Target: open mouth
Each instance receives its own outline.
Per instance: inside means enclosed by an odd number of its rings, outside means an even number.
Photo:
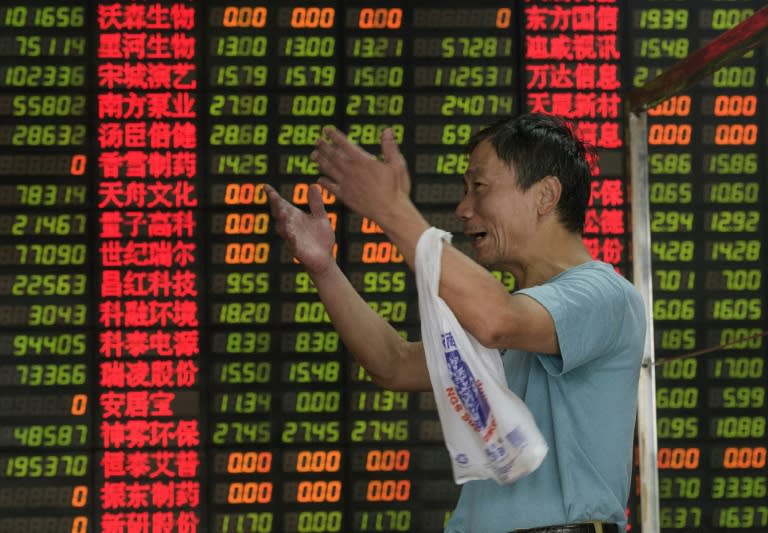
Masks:
[[[487,234],[486,232],[468,232],[467,235],[470,239],[473,242],[477,242],[483,239]]]

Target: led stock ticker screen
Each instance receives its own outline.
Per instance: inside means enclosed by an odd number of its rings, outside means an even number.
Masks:
[[[497,116],[532,110],[568,116],[599,156],[583,240],[592,254],[630,277],[632,261],[623,110],[625,95],[763,7],[756,1],[365,2],[56,2],[11,0],[0,5],[0,532],[289,532],[442,531],[458,497],[431,394],[380,391],[345,350],[307,276],[275,235],[262,184],[271,183],[288,200],[304,208],[318,169],[308,156],[323,126],[334,125],[375,153],[383,127],[393,128],[413,176],[412,198],[433,224],[460,234],[453,210],[463,194],[464,146],[471,134]],[[649,159],[656,357],[670,361],[657,367],[660,520],[663,531],[766,531],[766,350],[765,250],[766,112],[768,101],[768,52],[764,44],[649,112]],[[419,338],[415,283],[401,255],[374,222],[350,212],[327,192],[323,198],[337,237],[336,259],[361,295],[407,339]],[[640,530],[639,482],[636,477],[627,511],[630,530]],[[674,358],[736,340],[734,345],[700,357]],[[512,291],[516,286],[510,274],[493,272]]]

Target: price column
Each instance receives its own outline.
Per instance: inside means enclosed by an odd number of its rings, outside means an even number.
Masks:
[[[88,449],[92,438],[90,380],[87,357],[93,340],[87,333],[91,318],[89,309],[88,204],[86,93],[87,16],[83,2],[58,7],[40,2],[5,2],[0,9],[0,208],[0,404],[0,531],[88,531],[92,494],[89,486],[92,464]]]
[[[454,216],[454,210],[463,197],[463,177],[468,158],[464,148],[471,135],[489,123],[492,117],[514,114],[519,103],[515,101],[517,58],[520,52],[515,42],[515,31],[519,14],[509,7],[496,7],[497,3],[478,2],[471,8],[428,7],[428,3],[414,7],[412,15],[413,97],[413,127],[410,134],[413,145],[412,168],[417,179],[413,186],[414,201],[424,211],[432,224],[457,234],[462,231],[461,222]],[[457,244],[467,252],[468,248],[458,235]]]
[[[191,3],[123,3],[99,3],[96,7],[96,137],[98,149],[97,211],[98,219],[98,324],[99,427],[96,486],[99,505],[94,530],[117,533],[127,530],[197,532],[205,529],[201,524],[202,473],[200,447],[199,377],[198,236],[198,195],[197,66],[195,29],[196,7]]]
[[[346,398],[341,384],[346,366],[339,335],[330,327],[330,319],[303,267],[298,264],[280,241],[280,265],[281,387],[277,405],[282,414],[279,437],[281,449],[283,530],[288,532],[305,531],[345,531],[349,527],[345,508],[349,494],[345,476],[348,454],[345,444],[344,402]],[[276,127],[270,138],[273,149],[280,154],[273,176],[274,184],[285,198],[304,209],[308,209],[309,187],[317,178],[317,166],[308,159],[314,144],[325,126],[338,126],[342,102],[338,89],[342,74],[341,68],[342,42],[338,38],[342,15],[335,2],[282,2],[277,3],[275,26],[278,32],[275,41],[276,82],[274,87],[277,115],[273,121]],[[343,223],[336,198],[324,191],[323,200],[332,226],[337,232]],[[338,258],[344,243],[339,241],[334,251]]]
[[[382,390],[373,384],[363,369],[353,364],[348,375],[347,407],[349,420],[350,461],[349,466],[350,531],[409,531],[413,525],[411,502],[414,497],[412,452],[406,445],[410,435],[410,422],[407,415],[412,397],[407,393]],[[409,119],[407,93],[409,74],[404,62],[406,56],[407,14],[401,6],[389,3],[348,7],[344,14],[344,54],[345,58],[344,101],[345,127],[349,137],[372,153],[379,154],[382,130],[391,128],[398,143],[402,145],[406,125]],[[416,289],[402,255],[375,222],[351,213],[346,219],[346,239],[345,270],[353,285],[372,308],[397,329],[414,322],[415,302],[410,297]],[[407,147],[401,147],[408,159]]]
[[[270,107],[276,104],[277,98],[267,92],[268,81],[275,73],[268,56],[275,46],[267,27],[276,23],[276,11],[258,3],[247,4],[215,2],[204,12],[207,29],[203,47],[209,65],[206,89],[207,125],[205,136],[209,147],[205,164],[210,184],[208,198],[210,213],[208,228],[211,240],[208,250],[212,363],[208,367],[209,390],[207,410],[209,418],[207,442],[210,456],[209,529],[222,533],[240,531],[277,531],[279,488],[280,457],[272,448],[280,406],[274,383],[278,378],[279,368],[270,355],[279,343],[276,294],[278,279],[275,270],[278,250],[268,233],[270,217],[262,184],[269,180],[269,137],[271,130]]]
[[[763,49],[756,48],[717,71],[701,85],[701,185],[697,191],[702,203],[699,222],[704,239],[705,260],[700,275],[705,292],[701,320],[707,347],[749,338],[715,354],[706,360],[707,387],[699,387],[701,407],[707,410],[700,434],[708,443],[701,446],[703,467],[707,469],[701,496],[712,500],[704,516],[703,527],[723,531],[765,531],[768,527],[766,456],[766,400],[765,338],[753,336],[768,328],[764,277],[766,270],[764,243],[766,232],[764,188],[766,184],[766,101],[759,100],[761,80],[766,79],[760,55]],[[711,1],[700,4],[697,28],[701,41],[698,46],[740,23],[765,4],[757,1],[743,1],[726,5]]]
[[[651,218],[654,301],[653,311],[656,357],[674,356],[704,346],[695,321],[701,318],[697,303],[697,294],[702,288],[701,273],[696,270],[701,259],[702,245],[696,238],[699,227],[697,168],[699,151],[696,124],[699,98],[695,88],[689,93],[676,95],[648,110],[649,186]],[[701,362],[696,359],[673,360],[659,367],[656,376],[657,433],[659,440],[659,487],[661,528],[687,529],[702,527],[704,507],[699,503],[704,481],[698,471],[702,459],[700,447],[690,445],[705,435],[704,424],[697,408],[700,396],[698,383],[702,378]],[[633,87],[643,85],[696,49],[697,43],[692,39],[696,13],[684,3],[661,7],[653,3],[641,3],[631,12],[633,32],[631,71]]]
[[[471,6],[435,8],[430,2],[417,2],[410,13],[411,29],[410,49],[412,60],[412,127],[407,134],[412,146],[410,161],[414,177],[412,196],[431,224],[454,233],[453,245],[471,256],[469,244],[463,236],[461,222],[455,215],[455,209],[463,197],[463,177],[468,159],[465,147],[471,135],[496,118],[517,112],[517,74],[519,51],[516,39],[519,13],[509,7],[500,7],[498,2],[475,2]],[[412,394],[411,409],[413,413],[411,457],[415,478],[413,499],[424,503],[424,507],[413,511],[413,527],[420,530],[438,531],[443,529],[458,497],[459,487],[454,484],[432,393]]]

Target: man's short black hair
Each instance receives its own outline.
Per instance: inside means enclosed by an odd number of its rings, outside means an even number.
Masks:
[[[516,171],[519,185],[523,192],[545,177],[550,175],[558,178],[562,185],[562,192],[557,208],[560,220],[566,228],[573,232],[582,233],[591,189],[592,172],[589,160],[594,151],[579,140],[571,126],[560,118],[552,115],[529,113],[497,121],[474,134],[468,143],[467,150],[471,153],[482,141],[489,140],[499,158]]]

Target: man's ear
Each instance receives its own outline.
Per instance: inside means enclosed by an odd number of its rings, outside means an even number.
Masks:
[[[562,192],[562,185],[559,179],[551,175],[547,175],[536,184],[538,188],[537,201],[538,214],[542,215],[549,214],[555,211],[559,202]]]

